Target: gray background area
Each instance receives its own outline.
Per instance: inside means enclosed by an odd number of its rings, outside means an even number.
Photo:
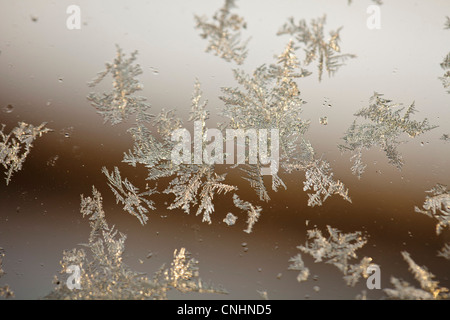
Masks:
[[[324,231],[327,224],[347,232],[359,230],[367,234],[369,242],[360,252],[360,257],[371,256],[382,268],[382,288],[390,287],[389,278],[394,275],[416,284],[400,254],[400,250],[407,250],[419,265],[427,265],[443,285],[450,286],[448,275],[449,262],[435,255],[450,238],[449,232],[436,237],[434,220],[414,212],[414,206],[422,204],[427,190],[437,183],[450,184],[450,144],[439,140],[443,133],[450,133],[450,98],[438,78],[445,72],[438,66],[450,49],[450,30],[443,30],[446,15],[450,15],[450,2],[445,0],[422,1],[388,0],[381,7],[381,30],[370,30],[366,27],[368,0],[359,0],[348,6],[346,0],[283,1],[238,1],[235,12],[245,18],[248,28],[242,32],[243,38],[251,37],[248,57],[241,67],[204,52],[207,44],[194,27],[194,14],[210,16],[223,5],[220,1],[0,1],[0,109],[12,104],[12,113],[0,112],[0,119],[8,133],[20,120],[37,125],[44,121],[54,130],[37,141],[22,171],[15,174],[9,186],[0,184],[0,244],[6,251],[3,269],[8,273],[0,279],[0,286],[8,282],[20,300],[41,298],[52,289],[52,278],[58,271],[62,251],[88,240],[89,226],[79,212],[79,194],[89,195],[93,184],[103,193],[108,221],[128,236],[125,262],[141,271],[152,273],[162,264],[170,261],[174,249],[184,246],[199,260],[202,278],[221,284],[231,292],[226,296],[206,296],[206,298],[259,299],[258,290],[267,290],[270,299],[352,299],[366,287],[363,281],[354,288],[347,288],[335,266],[315,263],[304,254],[304,262],[319,279],[297,284],[295,272],[287,270],[289,258],[298,253],[296,246],[304,244],[306,231],[316,225]],[[330,161],[336,176],[349,187],[352,205],[336,197],[327,201],[323,207],[310,208],[306,206],[307,196],[302,190],[303,174],[286,177],[289,190],[273,194],[252,234],[244,234],[245,218],[242,214],[236,227],[228,227],[221,221],[232,208],[229,197],[220,198],[211,225],[203,224],[200,217],[188,216],[181,212],[158,210],[149,214],[149,225],[142,226],[116,204],[100,168],[119,166],[124,175],[144,187],[145,170],[129,168],[121,163],[123,153],[132,147],[132,139],[126,132],[129,124],[114,126],[107,125],[85,98],[92,89],[86,85],[115,55],[115,44],[120,45],[125,53],[139,50],[138,61],[145,73],[139,78],[145,87],[140,94],[147,97],[154,113],[162,109],[176,108],[179,115],[186,120],[195,79],[199,79],[212,116],[211,123],[219,119],[221,87],[236,86],[231,70],[238,67],[250,73],[261,64],[275,62],[273,56],[281,53],[290,37],[275,35],[288,17],[308,20],[327,14],[326,32],[342,27],[342,52],[357,54],[331,78],[324,74],[321,84],[317,81],[316,63],[307,67],[314,75],[298,81],[302,96],[306,102],[303,115],[313,123],[307,135],[317,151]],[[406,164],[401,172],[389,166],[383,152],[375,149],[366,153],[364,159],[369,165],[361,181],[350,174],[349,154],[341,155],[336,146],[353,119],[356,111],[368,105],[369,97],[376,91],[397,102],[408,105],[414,101],[419,112],[414,116],[419,120],[426,118],[440,127],[415,139],[404,138],[408,143],[400,147]],[[81,6],[82,30],[68,30],[66,8],[72,4]],[[246,182],[230,173],[230,177],[251,200],[256,200]],[[382,291],[371,291],[368,298],[382,298]],[[329,123],[326,127],[319,124],[319,118],[327,115]],[[205,297],[173,295],[174,299]],[[47,164],[55,155],[59,157],[54,166]],[[332,108],[322,106],[326,96]],[[94,90],[109,90],[109,83]],[[248,243],[248,252],[243,252],[242,242]],[[152,258],[146,259],[148,251],[155,253]],[[314,285],[321,288],[318,293],[313,290]]]

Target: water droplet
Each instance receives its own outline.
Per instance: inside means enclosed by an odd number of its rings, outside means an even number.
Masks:
[[[46,102],[46,106],[50,106],[52,104],[51,100],[49,100]]]
[[[245,242],[241,243],[242,248],[243,247],[246,247],[248,245],[246,244],[248,243]]]
[[[262,272],[262,268],[258,268],[258,272]]]
[[[422,148],[424,146],[424,142],[421,142],[420,146],[421,144]]]
[[[311,297],[309,295],[305,295],[305,299],[309,299]]]
[[[313,289],[315,292],[319,292],[320,291],[320,287],[318,286],[314,286]]]
[[[248,248],[246,246],[243,250],[244,252],[248,252]]]
[[[62,83],[63,82],[63,78],[61,77],[59,77],[58,80],[59,83]]]
[[[279,279],[281,279],[282,275],[282,273],[278,273],[280,274],[277,274],[276,278]]]
[[[3,108],[3,111],[6,113],[11,113],[14,109],[14,107],[10,104],[7,105],[7,106]]]
[[[38,21],[38,17],[33,15],[30,17],[32,22],[37,22]]]
[[[313,278],[314,281],[318,281],[319,280],[319,276],[318,275],[314,275]]]

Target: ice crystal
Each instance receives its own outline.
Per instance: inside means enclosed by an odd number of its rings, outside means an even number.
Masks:
[[[122,180],[119,170],[116,166],[113,173],[109,173],[107,169],[103,166],[102,171],[106,176],[108,180],[108,184],[116,197],[117,203],[121,202],[124,206],[123,209],[138,219],[142,225],[146,224],[148,217],[147,218],[148,209],[155,210],[154,202],[143,197],[145,196],[149,196],[157,192],[154,188],[139,194],[139,189],[131,184],[128,179]]]
[[[440,65],[441,67],[445,72],[443,76],[439,78],[441,81],[445,89],[447,89],[447,92],[450,93],[450,54],[449,52]]]
[[[320,82],[325,69],[327,71],[329,76],[331,76],[342,66],[346,60],[357,57],[353,54],[340,54],[341,50],[339,44],[341,27],[336,30],[330,32],[330,38],[326,41],[324,34],[324,26],[326,22],[326,14],[322,17],[312,20],[310,26],[302,19],[296,24],[293,17],[290,17],[278,32],[277,35],[281,35],[288,34],[294,36],[297,42],[304,45],[304,48],[306,56],[304,62],[307,66],[317,59],[318,65],[318,76]]]
[[[101,94],[95,93],[91,93],[86,97],[96,109],[98,114],[104,117],[104,123],[109,122],[113,125],[126,121],[132,114],[136,114],[137,121],[148,121],[152,117],[146,112],[149,108],[145,98],[135,95],[136,92],[142,90],[142,84],[135,78],[143,72],[139,64],[134,64],[137,55],[137,51],[132,52],[130,57],[126,57],[121,48],[117,45],[117,55],[113,62],[106,63],[106,70],[99,73],[95,79],[88,83],[89,87],[94,87],[104,80],[109,73],[113,79],[113,91]]]
[[[308,193],[308,206],[314,207],[315,206],[321,206],[326,199],[334,194],[340,195],[344,199],[351,203],[351,199],[348,195],[348,190],[340,180],[334,181],[334,175],[328,162],[322,159],[316,159],[314,150],[309,142],[302,142],[302,160],[296,163],[285,166],[289,173],[290,172],[295,169],[305,171],[305,178],[303,191],[314,191],[314,194]]]
[[[445,26],[444,24],[444,29],[450,29],[450,17],[447,16],[446,19]]]
[[[438,222],[436,226],[436,233],[439,235],[445,227],[450,226],[450,192],[445,185],[438,184],[430,190],[426,191],[430,196],[427,195],[423,205],[423,209],[421,209],[416,206],[415,208],[415,212],[422,213],[428,216],[437,220]]]
[[[320,117],[319,119],[319,123],[323,125],[328,125],[328,119],[325,115],[324,117]]]
[[[244,89],[227,87],[222,89],[225,95],[219,98],[224,101],[225,105],[222,115],[228,119],[227,128],[248,130],[253,129],[278,129],[279,135],[279,162],[282,163],[296,158],[299,138],[305,133],[309,125],[309,121],[305,121],[301,116],[303,102],[295,79],[303,77],[309,74],[301,68],[294,52],[293,41],[287,44],[285,51],[278,58],[277,64],[273,64],[268,67],[264,65],[257,68],[252,75],[247,75],[244,71],[234,70],[234,76],[238,84]],[[258,194],[261,200],[270,201],[261,173],[261,164],[259,159],[256,164],[246,164],[242,167],[247,176],[247,179]],[[272,189],[276,191],[280,186],[287,187],[276,173],[272,173]]]
[[[218,293],[227,293],[222,289],[216,289],[200,280],[198,270],[197,261],[191,258],[185,249],[175,250],[174,257],[171,267],[167,269],[163,266],[151,279],[144,274],[134,271],[123,263],[123,256],[126,236],[107,224],[102,204],[101,194],[93,186],[93,197],[87,197],[81,196],[81,212],[84,217],[89,217],[91,230],[88,243],[84,245],[88,250],[80,249],[66,250],[63,254],[61,274],[65,274],[69,267],[74,265],[80,267],[80,275],[79,288],[69,289],[67,282],[57,277],[55,279],[56,288],[44,298],[49,299],[111,299],[115,300],[130,299],[167,299],[167,292],[173,289],[183,292]]]
[[[258,220],[260,216],[262,209],[260,206],[255,206],[253,205],[249,202],[241,200],[238,196],[239,195],[234,194],[233,197],[233,201],[235,206],[240,209],[246,211],[248,215],[247,223],[247,227],[244,231],[244,232],[249,233],[251,233],[254,225]]]
[[[290,270],[294,270],[299,271],[299,273],[297,277],[297,281],[299,282],[306,281],[310,274],[309,268],[305,267],[301,254],[297,254],[297,255],[289,259],[290,260],[288,261],[293,263],[289,265],[288,269]]]
[[[437,127],[430,125],[426,118],[421,122],[409,119],[416,111],[414,103],[409,106],[403,115],[400,114],[404,108],[398,108],[400,104],[395,104],[390,100],[383,98],[381,94],[375,93],[370,99],[370,106],[362,109],[355,114],[356,118],[352,125],[348,129],[343,139],[345,143],[338,146],[342,152],[349,151],[352,153],[351,161],[353,162],[352,173],[360,177],[364,173],[366,166],[362,161],[362,152],[376,146],[380,147],[385,153],[390,164],[396,166],[400,171],[404,163],[402,158],[397,149],[401,142],[398,139],[401,134],[406,133],[409,137],[413,138]],[[367,123],[358,123],[357,120],[362,118],[370,121]]]
[[[5,286],[0,286],[0,297],[9,298],[13,298],[14,296],[14,292],[10,289],[9,285],[3,285]],[[5,272],[2,267],[3,267],[3,257],[5,256],[4,249],[0,247],[0,279],[5,273]]]
[[[450,135],[448,134],[443,134],[443,136],[439,139],[444,141],[446,142],[450,142]]]
[[[43,133],[51,132],[50,128],[45,128],[46,123],[43,123],[37,127],[21,121],[18,126],[13,129],[9,134],[5,134],[4,131],[5,125],[2,125],[0,132],[0,162],[6,170],[6,184],[8,185],[11,180],[13,173],[20,171],[25,161],[33,146],[33,142],[37,137],[41,137]]]
[[[234,0],[225,0],[224,6],[216,12],[212,18],[213,22],[209,22],[207,17],[194,15],[197,29],[202,29],[201,38],[208,39],[209,43],[206,52],[211,52],[229,62],[234,60],[238,64],[242,64],[247,56],[247,44],[250,39],[243,41],[241,39],[241,30],[246,28],[246,23],[243,18],[236,14],[232,14],[231,10],[236,7]]]
[[[168,209],[181,209],[190,214],[192,206],[197,206],[196,215],[202,215],[204,222],[211,223],[211,215],[214,210],[213,199],[215,194],[225,193],[236,190],[237,187],[223,183],[227,174],[216,174],[214,164],[203,163],[199,164],[192,163],[193,158],[189,156],[187,163],[173,163],[172,154],[176,143],[171,139],[171,133],[180,128],[182,121],[176,118],[173,111],[163,111],[153,121],[161,138],[157,139],[147,127],[141,123],[129,130],[135,142],[133,150],[125,154],[124,161],[134,166],[141,164],[145,165],[149,171],[148,180],[157,180],[164,177],[173,177],[163,193],[175,195],[175,199],[168,207]],[[195,84],[191,107],[190,121],[199,124],[199,129],[202,139],[196,146],[204,150],[206,145],[205,133],[207,129],[206,122],[209,113],[206,109],[206,101],[201,103],[202,95],[198,79]]]
[[[444,259],[450,260],[450,244],[445,244],[445,246],[438,252],[438,256],[441,257],[446,258]]]
[[[415,288],[405,281],[400,280],[394,277],[391,277],[391,282],[394,286],[394,289],[383,289],[390,299],[414,300],[421,300],[444,299],[449,298],[448,289],[444,287],[439,287],[439,282],[431,279],[435,277],[432,273],[428,271],[426,267],[421,267],[413,261],[408,252],[404,251],[401,253],[404,259],[409,264],[409,269],[419,283],[421,288]]]
[[[233,215],[232,213],[228,213],[226,217],[227,218],[224,218],[223,222],[224,222],[229,226],[234,225],[237,219],[237,216]]]
[[[373,259],[365,257],[357,264],[351,264],[350,260],[358,258],[355,251],[363,247],[367,242],[361,235],[359,231],[345,234],[337,229],[327,226],[329,238],[324,237],[319,229],[307,230],[308,239],[313,241],[297,247],[301,252],[309,254],[314,258],[316,263],[324,261],[337,267],[344,275],[344,279],[348,285],[353,286],[356,284],[361,276],[367,279],[367,268]],[[290,260],[295,261],[295,257]]]

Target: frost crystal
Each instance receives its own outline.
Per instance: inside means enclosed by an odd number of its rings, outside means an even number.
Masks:
[[[422,213],[439,221],[436,227],[436,233],[439,235],[445,227],[450,226],[450,192],[445,185],[438,184],[428,191],[425,191],[432,196],[426,196],[423,206],[423,210],[415,206],[415,212]]]
[[[320,117],[319,119],[319,123],[323,125],[328,125],[328,119],[325,115],[324,117]]]
[[[43,122],[39,127],[34,127],[33,125],[20,122],[18,127],[15,127],[8,135],[3,132],[5,125],[2,125],[0,132],[0,162],[6,170],[6,184],[8,185],[11,180],[13,173],[21,170],[22,166],[31,150],[34,141],[38,136],[40,137],[44,133],[50,132],[51,130],[43,127],[47,124]]]
[[[0,287],[0,297],[8,298],[12,298],[14,297],[14,293],[10,288],[8,285],[3,285],[5,286]],[[0,247],[0,278],[5,274],[4,270],[2,269],[3,259],[4,255],[5,257],[4,249]]]
[[[138,218],[138,219],[142,225],[146,224],[148,218],[146,214],[148,211],[147,207],[152,210],[155,210],[154,203],[153,201],[145,199],[144,196],[149,196],[157,192],[155,189],[153,189],[140,193],[138,188],[137,188],[130,183],[126,177],[122,182],[119,170],[116,166],[111,174],[110,174],[107,169],[103,166],[102,171],[106,176],[108,180],[108,184],[116,197],[116,202],[124,205],[123,209],[132,215]]]
[[[305,281],[309,278],[310,273],[309,269],[304,265],[301,254],[297,254],[297,255],[289,259],[289,262],[292,262],[287,269],[292,270],[300,271],[297,277],[297,281],[300,282]]]
[[[212,22],[208,22],[208,18],[195,15],[196,28],[202,30],[201,37],[209,40],[209,44],[205,51],[207,52],[211,52],[229,62],[233,60],[238,64],[242,64],[247,56],[247,44],[250,39],[241,42],[241,29],[246,27],[246,23],[243,18],[235,14],[231,14],[231,9],[235,8],[235,0],[225,0],[224,6],[219,11],[214,14]]]
[[[224,101],[225,105],[222,115],[228,119],[227,128],[248,130],[253,129],[278,129],[280,143],[279,148],[280,154],[279,158],[280,163],[296,158],[298,139],[305,133],[309,125],[308,121],[303,120],[301,116],[303,101],[300,96],[300,92],[294,79],[306,76],[307,72],[299,69],[299,63],[294,53],[293,42],[289,42],[285,50],[278,58],[278,62],[269,66],[262,65],[255,70],[251,76],[240,70],[234,70],[234,76],[236,80],[243,89],[226,87],[222,89],[225,95],[219,98]],[[246,178],[262,200],[266,201],[270,200],[261,173],[261,164],[259,160],[256,164],[247,164],[243,166],[243,171],[247,174]],[[272,188],[275,192],[280,186],[287,188],[277,174],[272,174]]]
[[[55,281],[56,287],[45,299],[108,299],[115,300],[138,299],[167,299],[167,292],[174,289],[184,292],[217,293],[227,293],[222,289],[216,289],[200,280],[198,272],[197,261],[191,258],[184,248],[175,251],[171,268],[167,269],[163,267],[150,279],[144,274],[133,271],[123,263],[123,256],[126,236],[107,224],[102,205],[102,198],[99,192],[93,186],[93,197],[81,197],[81,214],[89,217],[91,230],[88,243],[84,245],[88,250],[80,249],[66,250],[63,254],[61,274],[65,274],[69,267],[74,265],[80,267],[80,288],[69,289],[65,281],[56,277]]]
[[[133,51],[128,59],[122,52],[121,48],[117,46],[117,55],[113,62],[106,64],[106,70],[99,73],[95,79],[88,83],[89,87],[94,87],[102,81],[110,73],[113,79],[113,90],[108,93],[99,94],[95,93],[91,93],[86,97],[96,109],[98,114],[102,115],[104,119],[104,123],[109,122],[113,125],[120,123],[127,120],[129,116],[136,113],[136,119],[139,121],[148,121],[152,117],[146,112],[150,105],[145,103],[146,99],[135,95],[135,92],[142,90],[142,86],[136,78],[138,75],[142,74],[142,68],[137,64],[133,64],[136,59],[137,51]]]
[[[438,252],[438,256],[441,257],[446,258],[444,259],[450,260],[450,244],[445,244],[445,246]]]
[[[302,161],[295,164],[291,164],[286,166],[288,173],[295,169],[305,171],[304,191],[313,190],[314,194],[308,193],[309,200],[308,201],[308,206],[314,207],[315,206],[321,206],[326,199],[334,194],[339,195],[347,201],[351,203],[351,199],[348,195],[348,190],[341,181],[334,181],[334,175],[328,162],[322,159],[315,159],[315,154],[310,142],[303,142],[303,148]]]
[[[443,136],[439,139],[444,141],[446,142],[450,142],[450,135],[448,134],[443,134]]]
[[[379,147],[385,152],[390,164],[394,165],[400,170],[403,165],[403,160],[397,149],[398,146],[401,142],[397,140],[402,133],[406,133],[409,137],[413,138],[437,127],[431,126],[426,118],[421,122],[409,119],[416,110],[413,102],[402,116],[400,113],[404,108],[395,109],[401,105],[395,104],[390,100],[384,99],[381,94],[375,93],[370,99],[370,106],[362,109],[355,114],[357,118],[349,128],[343,138],[344,144],[338,146],[342,152],[348,151],[352,152],[351,162],[353,160],[352,173],[360,177],[364,173],[366,165],[362,161],[362,152],[375,146]],[[358,118],[362,118],[370,121],[369,123],[357,123]]]
[[[330,236],[328,239],[323,236],[321,231],[317,229],[307,230],[308,239],[313,239],[313,241],[309,243],[307,242],[305,246],[298,246],[297,248],[303,252],[309,254],[314,258],[316,263],[324,261],[327,263],[335,265],[344,275],[344,279],[348,285],[354,286],[362,275],[366,279],[368,276],[366,270],[372,260],[371,258],[365,257],[357,264],[351,265],[349,261],[357,258],[355,251],[359,249],[365,245],[367,241],[362,237],[359,231],[351,233],[342,233],[337,229],[327,226],[328,232]]]
[[[404,251],[401,253],[404,259],[409,265],[409,270],[413,273],[416,280],[420,283],[421,289],[411,286],[405,281],[400,280],[394,277],[391,277],[391,282],[394,286],[394,289],[384,289],[389,298],[393,299],[412,300],[421,300],[444,299],[448,299],[450,296],[448,293],[448,289],[444,287],[439,287],[439,282],[432,280],[435,276],[428,271],[426,267],[420,267],[413,261],[408,252]]]
[[[247,211],[248,216],[247,223],[248,225],[244,232],[249,233],[251,233],[254,225],[258,220],[260,216],[262,209],[260,206],[254,206],[249,202],[241,200],[235,193],[233,196],[233,201],[235,206],[240,209]]]
[[[327,71],[329,76],[332,76],[344,63],[348,59],[357,57],[356,55],[350,54],[339,54],[341,51],[339,44],[341,27],[336,30],[330,32],[330,38],[326,41],[324,34],[324,26],[326,22],[326,15],[317,19],[312,19],[310,27],[305,20],[300,20],[297,26],[293,17],[289,18],[287,23],[284,24],[277,34],[278,35],[288,34],[295,36],[296,41],[304,45],[306,56],[304,62],[306,66],[316,60],[318,61],[319,81],[321,81],[324,69]]]
[[[237,216],[233,215],[232,213],[228,213],[226,217],[223,221],[224,222],[229,226],[234,225],[237,219]]]

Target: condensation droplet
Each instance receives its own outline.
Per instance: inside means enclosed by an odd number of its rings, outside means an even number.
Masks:
[[[282,273],[278,273],[280,274],[277,274],[276,278],[279,279],[281,279],[282,275]]]
[[[319,292],[320,291],[320,287],[318,286],[314,286],[313,289],[315,292]]]
[[[62,83],[63,82],[63,78],[61,77],[59,77],[58,80],[59,83]]]
[[[157,68],[151,67],[150,68],[151,70],[154,75],[159,75],[159,70],[155,69]]]
[[[241,243],[242,248],[243,247],[246,247],[248,245],[246,244],[248,243],[245,242]]]
[[[314,275],[313,278],[314,281],[318,281],[319,277],[318,275]]]

